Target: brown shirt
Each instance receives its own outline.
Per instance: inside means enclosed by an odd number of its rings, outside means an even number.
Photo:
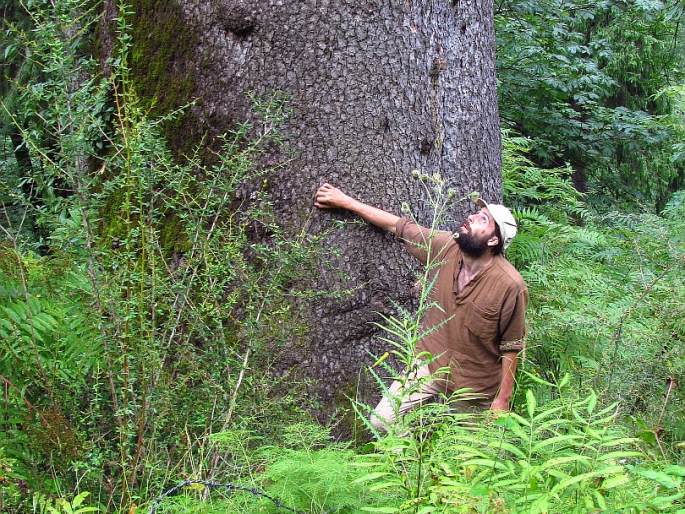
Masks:
[[[419,342],[416,352],[427,351],[437,358],[429,365],[432,373],[441,367],[449,367],[450,373],[445,384],[446,391],[467,387],[492,399],[498,391],[502,376],[501,354],[507,351],[519,351],[523,349],[525,333],[525,315],[528,299],[527,287],[517,270],[501,255],[495,256],[491,263],[479,273],[459,292],[457,286],[457,278],[463,262],[462,253],[451,232],[435,231],[430,238],[430,230],[403,218],[396,225],[396,235],[404,240],[410,253],[421,262],[430,266],[430,279],[436,278],[431,294],[431,300],[442,308],[432,307],[427,311],[422,321],[423,330],[437,327]]]

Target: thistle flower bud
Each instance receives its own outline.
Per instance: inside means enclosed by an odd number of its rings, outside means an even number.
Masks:
[[[472,192],[471,192],[469,196],[471,201],[475,203],[480,197],[480,193],[476,191]]]

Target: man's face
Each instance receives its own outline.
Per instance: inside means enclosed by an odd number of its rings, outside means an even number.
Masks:
[[[494,246],[497,244],[496,227],[494,220],[487,208],[482,208],[478,212],[467,217],[463,224],[456,229],[459,236],[456,240],[463,252],[472,256],[478,257],[484,254],[490,246]]]

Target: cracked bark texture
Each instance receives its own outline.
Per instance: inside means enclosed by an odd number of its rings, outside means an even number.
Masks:
[[[500,141],[495,78],[495,48],[492,1],[458,0],[303,0],[178,0],[186,30],[195,34],[194,63],[183,63],[192,68],[194,95],[200,99],[193,114],[210,134],[222,133],[235,123],[253,117],[246,91],[267,95],[276,90],[286,92],[293,114],[281,131],[291,155],[273,155],[273,159],[289,157],[288,164],[269,180],[269,191],[284,222],[296,231],[312,213],[311,232],[333,227],[332,219],[351,219],[347,213],[312,211],[312,196],[321,182],[328,181],[364,202],[399,214],[402,201],[408,202],[421,222],[428,222],[432,213],[419,183],[410,176],[413,169],[440,173],[462,196],[476,190],[491,202],[501,200]],[[411,305],[415,266],[398,241],[366,224],[335,228],[327,242],[341,252],[334,266],[347,277],[324,271],[315,279],[319,288],[339,290],[358,288],[345,300],[317,301],[311,313],[312,326],[308,341],[288,344],[279,357],[281,371],[295,368],[299,375],[312,379],[314,391],[328,408],[347,394],[353,394],[360,369],[386,350],[372,322],[393,311],[392,302]],[[462,218],[467,205],[456,205],[452,217]],[[368,399],[373,388],[363,388]]]

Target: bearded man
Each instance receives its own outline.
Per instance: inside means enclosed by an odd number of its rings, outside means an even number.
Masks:
[[[368,222],[394,234],[405,243],[409,252],[422,263],[440,263],[430,268],[431,280],[435,279],[430,298],[438,305],[428,309],[422,321],[424,330],[436,327],[418,343],[416,352],[428,352],[434,357],[400,381],[394,381],[371,416],[371,423],[379,430],[386,430],[388,425],[396,420],[397,409],[393,407],[393,398],[401,397],[400,415],[424,401],[441,393],[447,394],[460,388],[468,388],[479,397],[469,402],[468,409],[508,410],[516,372],[518,353],[523,350],[525,333],[525,313],[528,301],[527,287],[517,270],[505,259],[503,252],[510,244],[517,231],[515,219],[507,207],[478,200],[479,211],[469,216],[454,232],[429,230],[409,220],[358,201],[329,184],[323,184],[316,193],[315,206],[322,209],[339,208],[353,212]],[[436,376],[437,369],[450,369],[446,376]],[[402,394],[402,387],[407,388],[407,394]]]

